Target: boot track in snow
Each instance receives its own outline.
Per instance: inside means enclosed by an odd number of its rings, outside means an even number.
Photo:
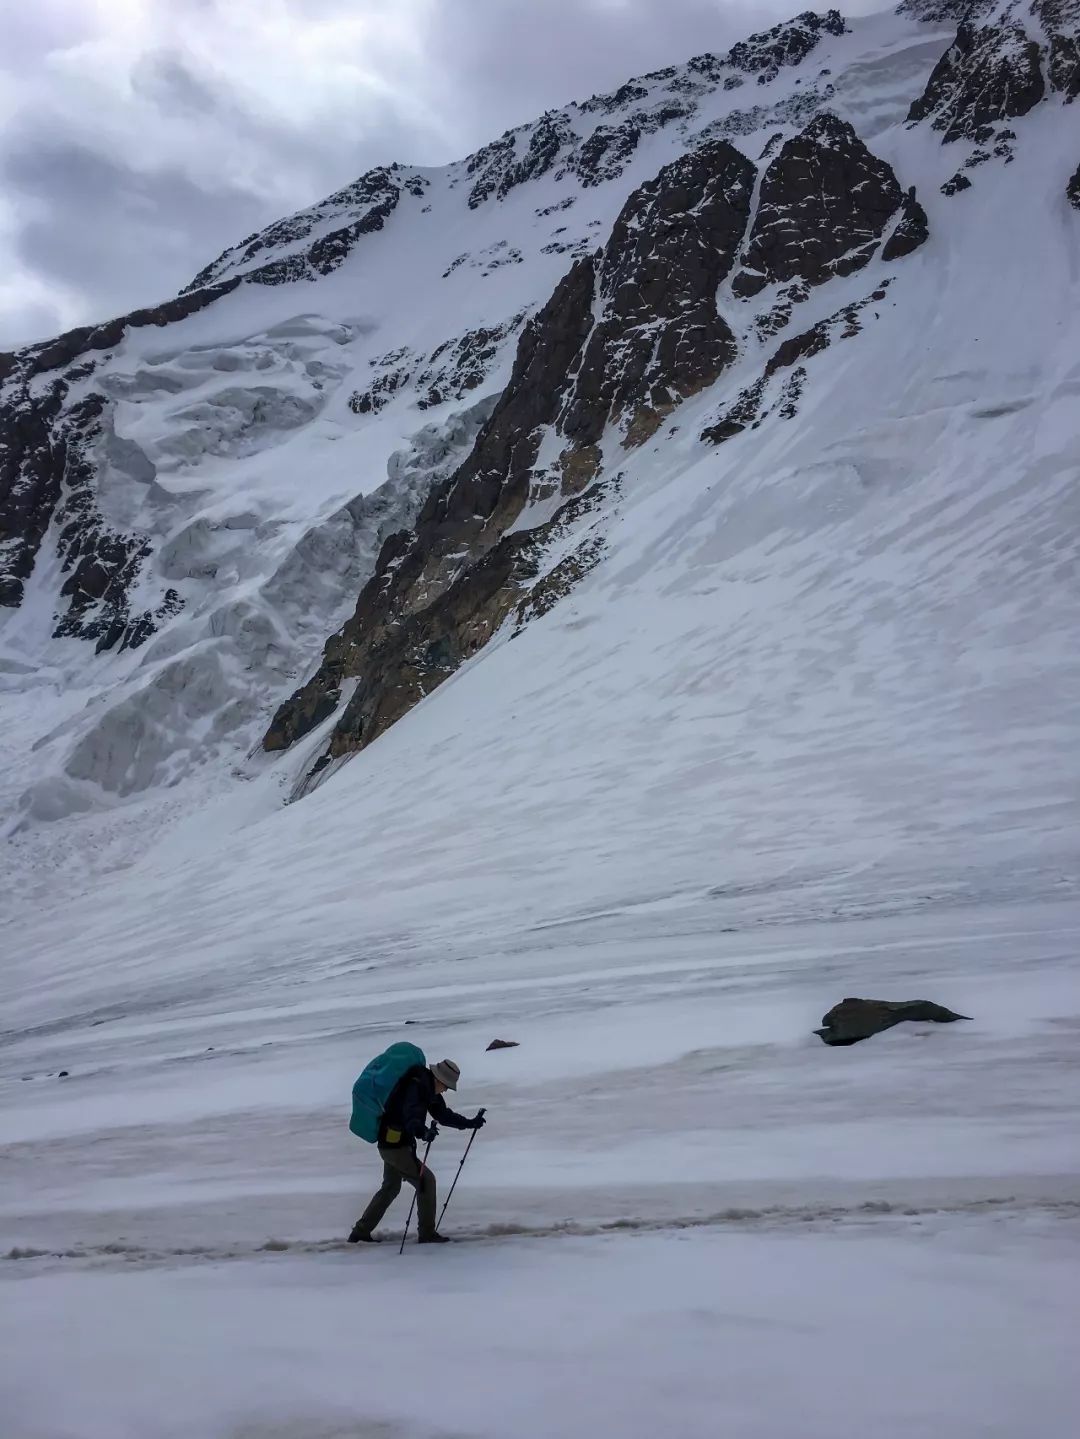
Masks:
[[[903,1202],[867,1201],[857,1205],[733,1207],[702,1215],[658,1219],[626,1217],[596,1222],[561,1221],[544,1226],[499,1221],[480,1228],[460,1230],[450,1236],[456,1244],[489,1244],[495,1241],[612,1237],[727,1228],[766,1229],[805,1228],[814,1226],[959,1216],[988,1216],[1020,1212],[1064,1219],[1080,1217],[1080,1200],[1039,1200],[1028,1202],[1010,1196],[923,1205]],[[369,1253],[374,1246],[350,1246],[344,1237],[329,1239],[267,1239],[261,1243],[246,1245],[154,1247],[119,1241],[60,1249],[15,1245],[1,1257],[14,1262],[55,1261],[83,1262],[87,1267],[112,1267],[118,1264],[146,1267],[173,1267],[188,1264],[248,1261],[272,1255],[308,1256]],[[390,1233],[380,1243],[387,1254],[398,1254]]]

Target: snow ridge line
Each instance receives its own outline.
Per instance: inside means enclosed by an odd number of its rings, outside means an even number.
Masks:
[[[497,1221],[481,1227],[456,1231],[455,1240],[484,1243],[500,1239],[578,1238],[679,1232],[687,1230],[758,1226],[772,1228],[850,1221],[1017,1212],[1042,1213],[1062,1218],[1080,1218],[1080,1200],[1019,1200],[1015,1195],[936,1203],[865,1201],[855,1205],[768,1206],[760,1208],[732,1206],[708,1214],[661,1218],[622,1218],[594,1222],[569,1220],[542,1225]],[[217,1262],[253,1259],[268,1254],[310,1255],[339,1252],[349,1248],[346,1239],[293,1240],[270,1238],[258,1244],[218,1246],[200,1245],[154,1248],[119,1240],[102,1244],[55,1249],[15,1245],[0,1257],[3,1261],[81,1260],[99,1264],[117,1260],[148,1266],[172,1265],[178,1260]]]

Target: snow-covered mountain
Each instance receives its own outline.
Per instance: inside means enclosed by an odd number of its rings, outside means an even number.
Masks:
[[[1074,240],[1065,195],[1073,167],[1065,109],[1078,88],[1074,6],[984,6],[955,31],[956,5],[913,5],[859,22],[808,13],[719,55],[705,55],[544,116],[442,171],[392,165],[226,251],[172,302],[11,355],[2,362],[1,631],[10,723],[6,802],[14,832],[154,794],[237,761],[261,737],[276,752],[335,716],[330,736],[280,772],[291,792],[317,767],[373,738],[482,644],[549,610],[601,558],[618,504],[634,503],[653,454],[671,477],[693,463],[721,473],[759,463],[772,430],[810,457],[809,417],[831,395],[869,431],[970,344],[989,365],[938,388],[979,398],[1024,370],[1003,313],[996,337],[969,334],[986,313],[962,278],[994,272],[1011,292],[1048,245],[1065,255]],[[1027,326],[1026,344],[1053,388],[1053,353],[1067,337]],[[1023,231],[1009,237],[984,217],[1035,204]],[[852,362],[866,375],[883,361],[889,373],[870,391],[835,376]],[[1035,287],[1048,297],[1072,282],[1052,260]],[[859,332],[858,357],[816,358]],[[925,322],[953,336],[936,354]]]
[[[281,803],[324,789],[331,808],[368,794],[357,840],[396,886],[413,873],[400,848],[481,802],[473,823],[511,853],[550,846],[555,887],[590,854],[608,855],[601,888],[728,883],[745,867],[758,877],[880,868],[885,892],[933,881],[945,891],[1059,886],[1076,852],[1072,809],[1077,429],[1077,4],[1064,0],[961,6],[910,0],[897,11],[855,20],[808,12],[721,55],[705,55],[544,116],[441,171],[392,165],[226,251],[172,301],[2,358],[0,661],[4,706],[7,908],[34,914],[164,845],[223,826],[282,846]],[[302,915],[302,856],[283,848],[270,902]],[[319,865],[341,845],[328,826]]]
[[[0,782],[5,1019],[0,1067],[4,1272],[29,1280],[0,1319],[8,1370],[0,1402],[12,1432],[52,1439],[389,1435],[833,1435],[839,1423],[882,1437],[1068,1432],[1075,1305],[1078,798],[1080,467],[1080,24],[1079,0],[906,0],[895,13],[811,15],[546,115],[443,170],[391,165],[233,247],[161,305],[0,358]],[[500,1244],[462,1246],[440,1271],[340,1244],[376,1176],[343,1120],[359,1064],[401,1036],[462,1063],[462,1107],[491,1106],[451,1226]],[[974,1017],[966,1026],[900,1026],[855,1049],[825,1049],[811,1031],[845,994],[932,1000]],[[415,1349],[419,1314],[437,1337],[414,1383],[372,1383]]]
[[[859,368],[926,332],[919,311],[953,285],[952,264],[983,274],[1003,236],[980,233],[987,207],[1011,209],[1041,182],[1045,196],[1010,259],[1029,276],[1034,253],[1069,234],[1064,198],[1072,167],[1064,108],[1077,88],[1075,16],[1068,4],[1000,7],[954,27],[959,6],[917,5],[856,22],[808,13],[719,55],[705,55],[544,116],[442,171],[392,165],[228,250],[172,302],[11,355],[3,361],[2,658],[12,715],[5,801],[16,830],[155,793],[246,754],[261,734],[275,751],[337,714],[325,757],[367,742],[507,621],[547,609],[599,558],[619,473],[661,445],[671,468],[740,433],[794,417],[832,387],[819,353],[861,330]],[[936,360],[930,353],[855,402],[865,421],[890,409]],[[414,616],[376,682],[366,656],[383,623],[370,601]],[[691,427],[701,447],[674,458],[668,438]],[[385,540],[416,526],[404,563],[397,540],[375,565]],[[746,441],[710,465],[745,466]],[[948,206],[977,177],[981,193]],[[981,321],[981,303],[951,324]],[[431,652],[416,670],[405,648]],[[368,668],[348,708],[344,692]],[[286,782],[303,782],[307,754]]]

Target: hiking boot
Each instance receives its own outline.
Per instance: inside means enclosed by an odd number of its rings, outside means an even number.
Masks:
[[[419,1244],[444,1244],[451,1241],[448,1236],[444,1236],[436,1232],[437,1233],[417,1239]]]
[[[362,1230],[359,1221],[353,1228],[348,1237],[348,1243],[367,1242],[377,1243],[379,1242],[373,1235]]]

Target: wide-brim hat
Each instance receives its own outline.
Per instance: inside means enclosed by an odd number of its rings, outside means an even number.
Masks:
[[[451,1090],[456,1090],[460,1072],[459,1066],[451,1060],[445,1059],[429,1066],[435,1079]]]

